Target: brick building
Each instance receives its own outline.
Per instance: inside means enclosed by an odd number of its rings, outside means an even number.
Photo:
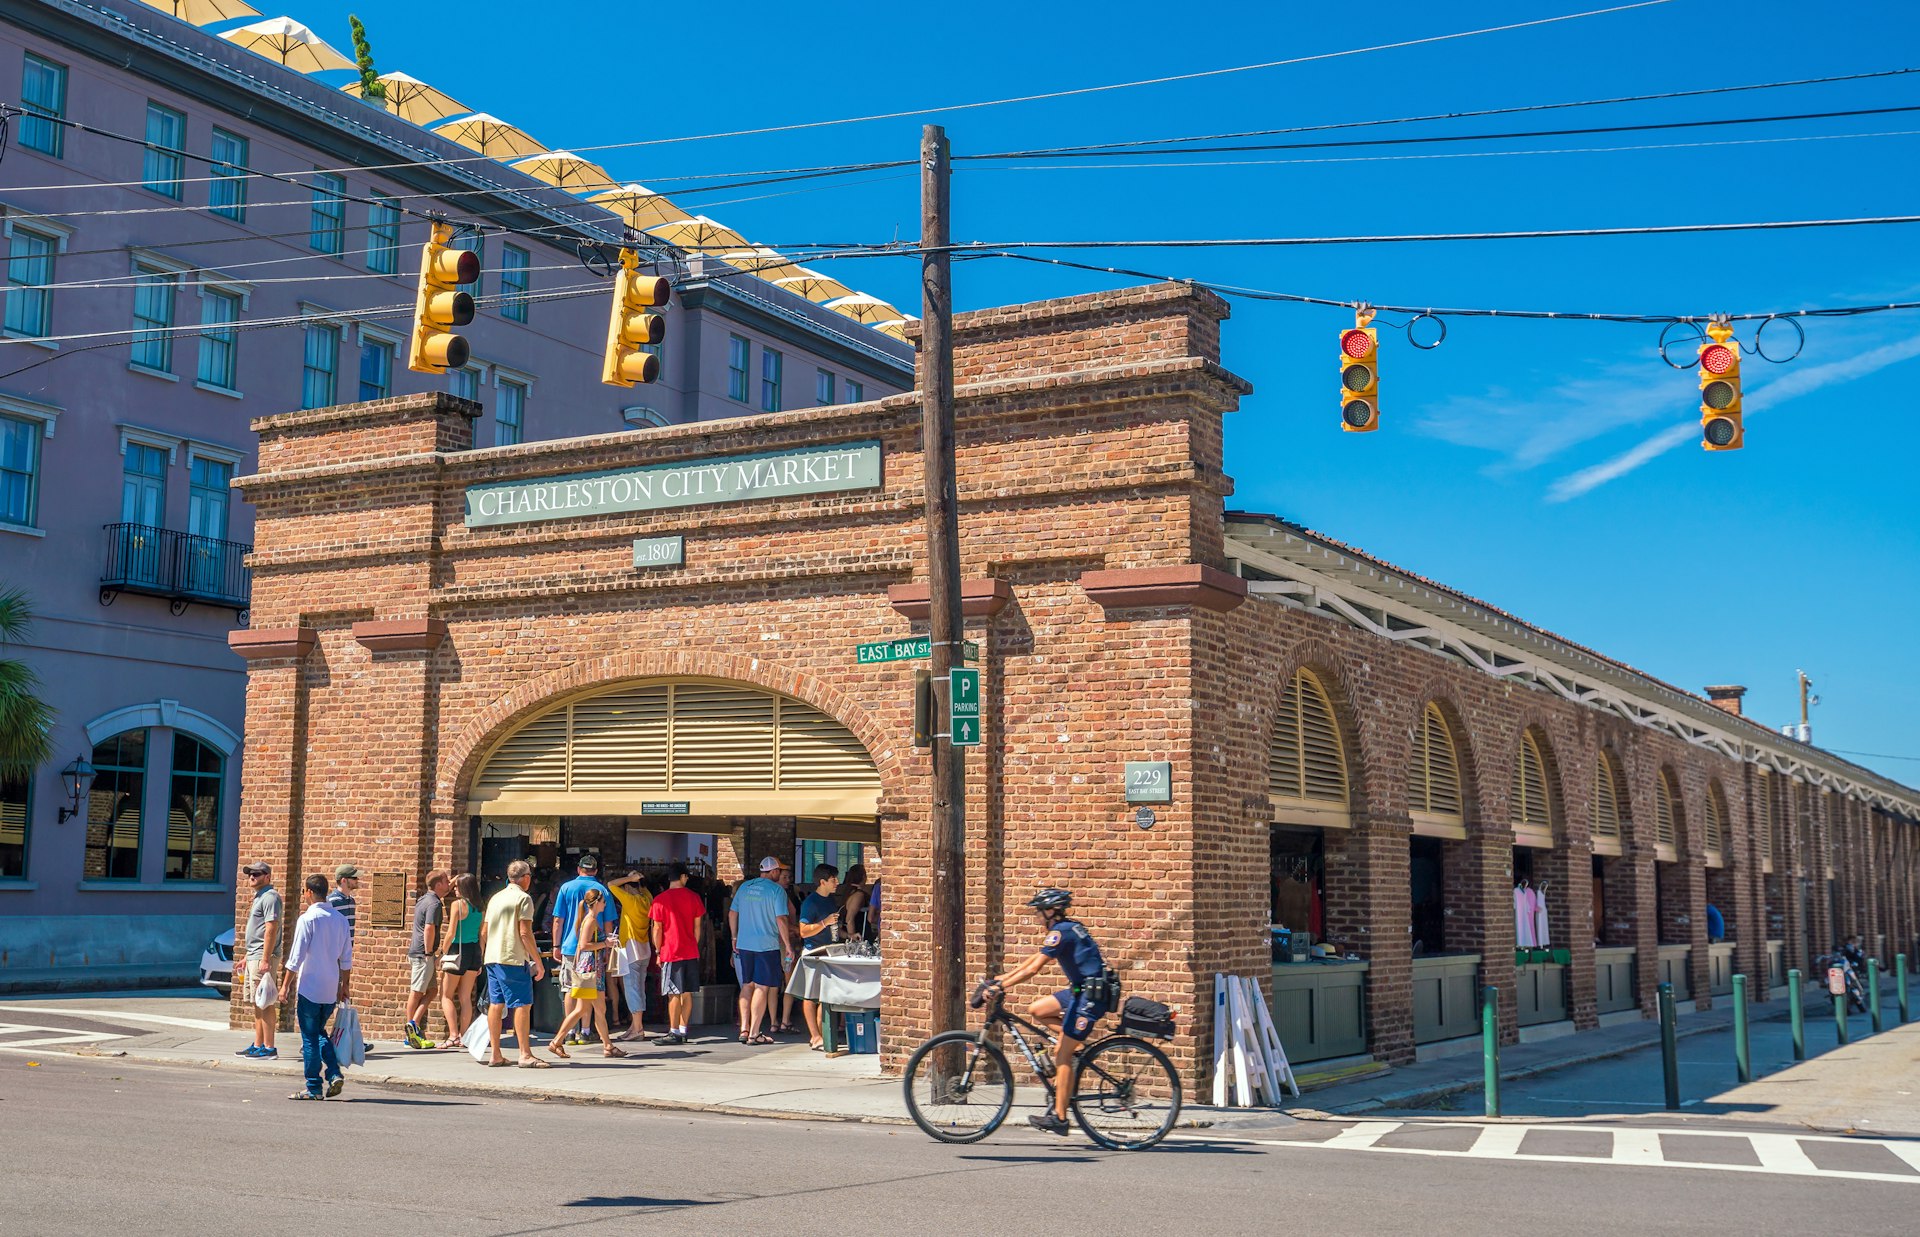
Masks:
[[[1033,923],[1021,904],[1037,884],[1066,884],[1132,991],[1170,1000],[1182,1013],[1181,1062],[1202,1071],[1215,972],[1269,980],[1284,1038],[1298,1059],[1365,1053],[1396,1062],[1471,1029],[1476,984],[1498,985],[1507,1037],[1580,1031],[1610,1016],[1645,1017],[1660,979],[1705,1005],[1732,971],[1774,976],[1843,930],[1860,930],[1885,960],[1915,933],[1913,830],[1919,794],[1738,717],[1736,691],[1715,705],[1285,521],[1228,512],[1222,422],[1248,388],[1218,363],[1223,302],[1200,290],[1167,284],[961,315],[956,327],[962,571],[969,636],[980,643],[986,744],[968,758],[968,968],[975,974],[1028,947]],[[910,744],[912,663],[857,664],[854,642],[925,631],[919,406],[911,393],[863,404],[476,451],[467,407],[426,395],[259,418],[259,472],[237,483],[258,512],[253,628],[232,638],[250,668],[242,849],[298,872],[352,860],[379,876],[361,924],[357,989],[378,1032],[391,1034],[403,1004],[404,912],[426,870],[611,846],[630,829],[713,833],[726,866],[818,836],[866,839],[885,857],[883,1049],[893,1063],[930,1030],[924,982],[929,898],[925,754]],[[1171,792],[1147,816],[1126,800],[1126,761],[1168,762]],[[1546,946],[1521,956],[1516,893],[1545,892]],[[1308,933],[1350,961],[1292,963]],[[1707,939],[1708,902],[1725,916],[1727,942]]]

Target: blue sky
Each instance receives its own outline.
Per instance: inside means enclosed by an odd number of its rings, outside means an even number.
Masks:
[[[1383,329],[1380,433],[1338,431],[1337,336],[1349,312],[1240,301],[1225,332],[1225,362],[1257,387],[1228,425],[1236,507],[1284,514],[1679,684],[1747,683],[1749,713],[1775,725],[1794,719],[1797,666],[1816,679],[1815,738],[1832,749],[1920,758],[1914,611],[1920,608],[1920,528],[1912,493],[1920,312],[1810,321],[1801,358],[1783,366],[1746,358],[1747,449],[1710,455],[1698,449],[1695,378],[1660,363],[1655,326],[1456,319],[1442,348],[1422,353]],[[897,5],[738,3],[719,10],[639,9],[624,35],[618,9],[529,24],[519,3],[469,0],[457,28],[477,32],[469,62],[449,62],[441,25],[396,0],[356,0],[382,70],[406,70],[562,149],[913,109],[1271,61],[1601,7],[1595,2],[1214,6],[1187,11],[1133,2],[1088,6],[976,3],[948,8],[938,53]],[[1920,112],[1713,129],[1367,150],[1192,157],[1285,162],[1199,167],[962,168],[954,186],[956,240],[1366,235],[1912,214],[1920,181]],[[1805,2],[1673,3],[1501,34],[1102,94],[795,132],[607,151],[610,171],[672,193],[677,177],[914,156],[921,120],[945,122],[957,153],[1338,122],[1861,72],[1920,64],[1920,6],[1888,0],[1850,4],[1841,20]],[[1376,303],[1700,314],[1920,299],[1920,228],[1895,226],[1761,234],[1121,253],[1096,261],[1218,282]],[[911,170],[687,198],[762,245],[917,236],[917,183]],[[1844,110],[1920,103],[1920,74],[1878,81],[1415,126],[1395,133],[1479,132]],[[961,309],[1056,296],[1132,281],[1025,263],[981,260],[957,268]],[[842,281],[916,309],[914,263],[883,259],[831,264]],[[345,13],[328,0],[302,0],[292,14],[345,48]],[[1920,784],[1920,761],[1859,756],[1860,762]]]

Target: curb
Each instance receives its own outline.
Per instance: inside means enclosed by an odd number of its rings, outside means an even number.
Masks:
[[[749,1117],[793,1121],[816,1121],[852,1124],[912,1125],[910,1117],[806,1112],[621,1095],[556,1093],[497,1083],[429,1081],[413,1077],[364,1072],[365,1066],[358,1077],[349,1077],[349,1083],[454,1095],[514,1098],[537,1102],[556,1102]],[[49,1047],[48,1053],[100,1060],[115,1060],[182,1068],[232,1071],[236,1068],[220,1060],[159,1056],[126,1051],[69,1051]],[[302,1078],[303,1068],[279,1061],[250,1064],[246,1073],[269,1073],[281,1077]]]

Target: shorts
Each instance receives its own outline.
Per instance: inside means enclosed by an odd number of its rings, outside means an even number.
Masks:
[[[1059,991],[1054,995],[1062,1010],[1062,1035],[1079,1043],[1085,1041],[1092,1032],[1099,1019],[1109,1011],[1104,1003],[1089,1001],[1082,995],[1070,988]]]
[[[477,941],[458,944],[460,975],[480,971],[483,963],[482,945]]]
[[[688,995],[699,992],[701,988],[700,964],[697,959],[661,963],[661,992],[663,996]]]
[[[410,973],[410,991],[416,994],[424,994],[432,990],[438,965],[438,959],[424,956],[410,956],[408,958]]]
[[[488,1003],[500,1005],[509,1010],[533,1006],[533,990],[530,965],[486,964]]]
[[[578,978],[572,956],[566,956],[557,961],[558,984],[563,990],[570,990],[576,986]]]
[[[741,986],[754,985],[778,988],[783,980],[780,950],[766,951],[740,951],[735,954],[735,970]]]
[[[245,966],[243,997],[246,1004],[258,1008],[256,997],[257,986],[265,967],[265,962],[261,959],[247,959]]]

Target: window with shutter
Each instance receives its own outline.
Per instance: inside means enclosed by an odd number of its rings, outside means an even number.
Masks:
[[[1434,836],[1465,837],[1457,748],[1445,717],[1437,704],[1429,703],[1424,710],[1420,730],[1416,735],[1409,784],[1411,811],[1416,833]]]
[[[1302,669],[1294,674],[1280,700],[1269,751],[1269,796],[1274,822],[1345,827],[1350,824],[1347,772],[1343,748],[1328,695],[1314,674]]]
[[[1553,846],[1554,820],[1543,750],[1537,735],[1529,731],[1523,734],[1515,766],[1510,798],[1515,839],[1518,844],[1540,847]]]
[[[1673,861],[1678,859],[1677,847],[1678,789],[1671,771],[1662,769],[1657,783],[1655,840],[1656,860]]]
[[[686,801],[688,816],[764,814],[860,817],[874,813],[879,789],[879,775],[863,744],[842,724],[804,702],[743,684],[705,680],[675,680],[621,685],[555,705],[512,732],[489,753],[470,798],[481,815],[640,815],[643,799]]]
[[[1623,853],[1620,778],[1617,764],[1608,752],[1603,750],[1598,755],[1595,772],[1591,829],[1593,851],[1598,854],[1618,856]]]
[[[1711,867],[1724,867],[1724,859],[1727,812],[1722,789],[1718,781],[1713,781],[1709,786],[1703,830],[1703,839],[1707,865]]]
[[[1771,777],[1765,769],[1755,770],[1753,785],[1753,814],[1760,847],[1763,872],[1772,872],[1776,843],[1773,804],[1773,786]]]

